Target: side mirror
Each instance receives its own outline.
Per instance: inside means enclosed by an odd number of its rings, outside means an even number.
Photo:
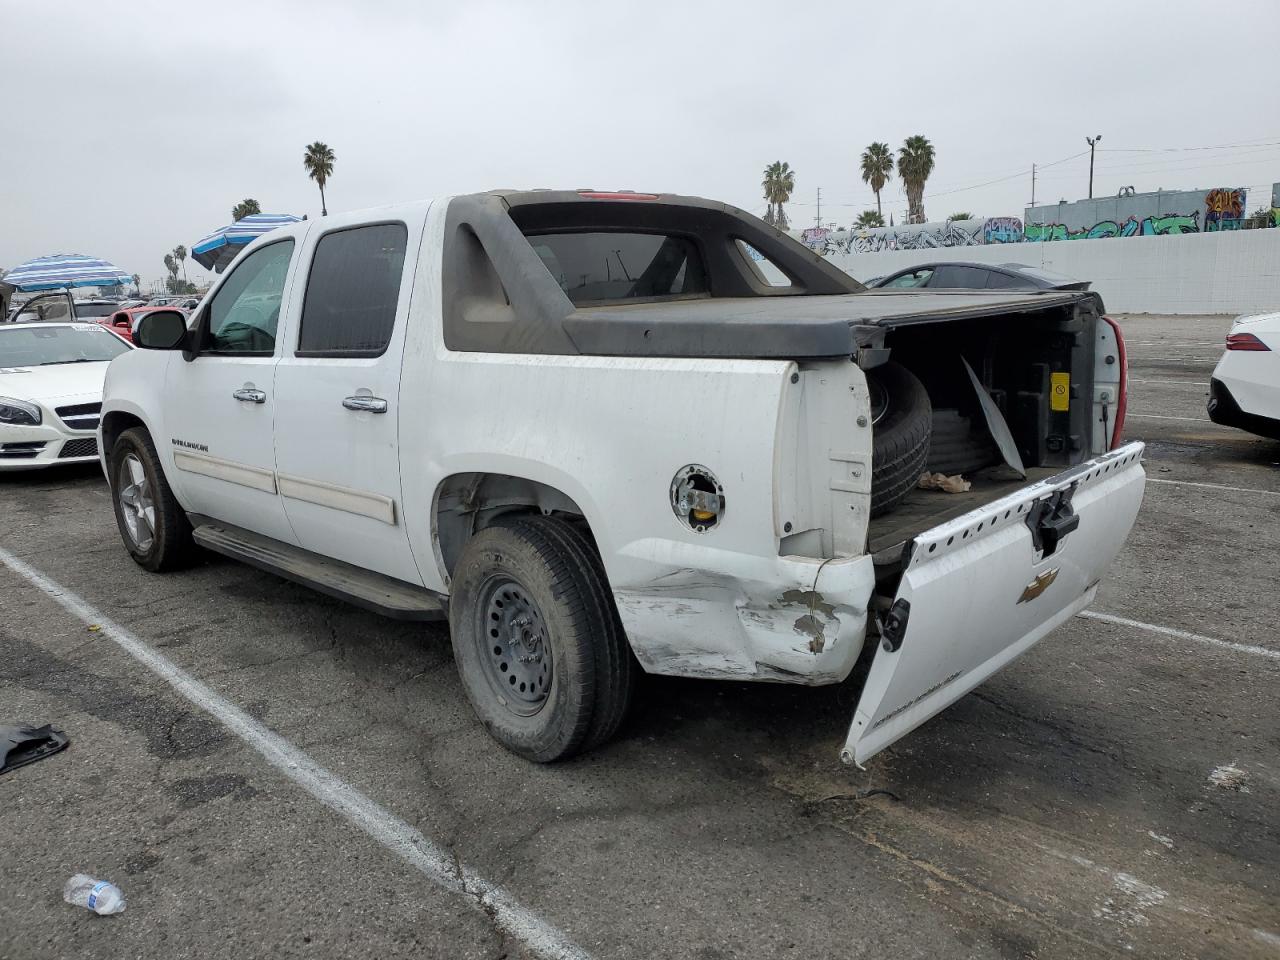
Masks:
[[[184,348],[187,332],[187,316],[176,310],[157,310],[143,315],[134,334],[133,340],[136,346],[147,349],[168,350]]]

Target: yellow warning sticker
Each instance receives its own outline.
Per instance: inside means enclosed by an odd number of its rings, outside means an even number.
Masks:
[[[1051,372],[1050,408],[1054,411],[1067,411],[1069,407],[1070,375],[1066,372]]]

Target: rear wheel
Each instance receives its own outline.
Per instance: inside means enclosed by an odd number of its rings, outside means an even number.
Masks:
[[[611,738],[625,717],[634,688],[635,664],[616,612],[598,555],[585,534],[563,519],[537,516],[524,517],[481,530],[465,547],[453,577],[450,602],[450,628],[455,657],[466,693],[479,719],[494,738],[510,750],[540,763],[564,759]]]
[[[194,552],[190,523],[168,484],[150,435],[144,428],[134,427],[120,434],[111,451],[108,467],[115,515],[124,545],[136,562],[147,570],[161,572],[179,568],[188,564]]]
[[[871,513],[873,517],[889,512],[917,485],[921,473],[925,470],[930,445],[932,409],[927,391],[919,379],[899,363],[889,362],[865,372],[871,399],[873,439]]]

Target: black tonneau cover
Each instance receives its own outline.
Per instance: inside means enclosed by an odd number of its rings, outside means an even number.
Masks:
[[[582,354],[802,359],[847,356],[878,339],[886,329],[905,325],[1043,310],[1072,304],[1094,294],[1055,291],[923,291],[908,293],[872,291],[841,295],[763,298],[705,298],[579,308],[563,320],[564,328]]]
[[[928,323],[1064,307],[1097,294],[1074,291],[872,291],[811,250],[752,215],[728,205],[693,197],[565,191],[497,191],[450,199],[445,225],[442,294],[445,344],[450,350],[531,354],[764,359],[809,359],[853,356],[859,348],[882,340],[886,329],[910,323]],[[552,231],[595,231],[612,229],[664,233],[689,237],[699,243],[712,295],[574,306],[532,247],[527,236]],[[789,286],[771,286],[751,265],[739,243],[753,247],[791,280]]]

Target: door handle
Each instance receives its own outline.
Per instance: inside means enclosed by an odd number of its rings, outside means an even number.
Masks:
[[[248,387],[234,390],[232,395],[236,400],[244,402],[250,402],[260,404],[265,403],[266,395],[265,391]]]
[[[349,410],[379,414],[387,413],[388,404],[385,399],[364,395],[345,397],[342,402],[343,407]]]

